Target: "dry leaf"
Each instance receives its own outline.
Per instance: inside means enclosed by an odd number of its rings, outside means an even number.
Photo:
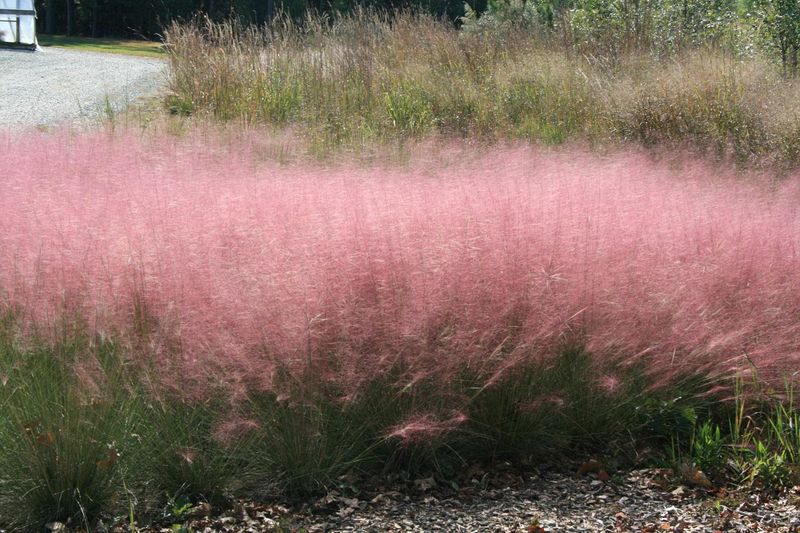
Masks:
[[[595,473],[599,472],[603,470],[603,465],[598,460],[594,459],[590,459],[581,465],[578,471],[578,475],[585,475],[591,473]]]
[[[683,465],[681,473],[688,484],[695,486],[710,489],[714,487],[703,471],[692,465]]]
[[[40,444],[46,445],[50,445],[54,444],[55,440],[54,434],[49,431],[43,434],[40,434],[36,437],[36,441]]]
[[[427,478],[414,480],[414,484],[417,489],[423,492],[425,492],[436,486],[436,480],[432,477]]]
[[[113,447],[108,450],[108,459],[98,461],[97,464],[100,468],[104,469],[108,469],[117,463],[119,458],[119,454]]]
[[[196,451],[192,449],[188,448],[182,448],[177,450],[177,454],[189,465],[193,464],[196,458]]]

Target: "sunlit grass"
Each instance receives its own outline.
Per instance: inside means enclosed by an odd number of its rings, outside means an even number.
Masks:
[[[108,39],[39,34],[38,39],[39,44],[44,47],[53,47],[64,48],[79,51],[109,53],[154,58],[166,58],[161,42],[140,40]]]

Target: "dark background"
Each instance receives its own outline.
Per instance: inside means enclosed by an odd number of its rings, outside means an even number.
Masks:
[[[464,12],[463,0],[245,0],[37,0],[38,22],[38,31],[42,33],[97,37],[155,38],[165,25],[175,19],[188,19],[198,13],[207,14],[217,21],[233,14],[244,22],[264,24],[268,19],[270,8],[273,13],[283,11],[295,17],[301,16],[308,8],[321,12],[346,11],[358,6],[392,9],[407,7],[414,7],[455,22]],[[479,10],[485,8],[486,0],[473,0],[469,3]]]

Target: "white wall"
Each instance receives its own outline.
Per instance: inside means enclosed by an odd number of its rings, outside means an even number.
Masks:
[[[31,16],[19,16],[19,41],[23,44],[35,44],[36,33],[35,32],[35,17]],[[16,21],[17,17],[13,16],[0,14],[0,41],[7,42],[17,42],[17,25]],[[0,9],[11,9],[34,10],[34,0],[0,0]]]

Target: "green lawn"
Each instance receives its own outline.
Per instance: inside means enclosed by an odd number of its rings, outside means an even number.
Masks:
[[[163,57],[163,50],[160,42],[154,41],[110,39],[100,39],[51,35],[39,35],[38,39],[41,46],[46,47],[52,46],[87,51],[159,58]]]

